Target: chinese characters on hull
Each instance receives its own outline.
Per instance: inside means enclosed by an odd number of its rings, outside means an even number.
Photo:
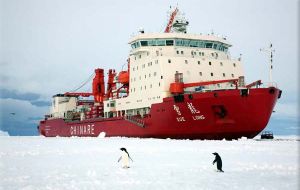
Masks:
[[[205,116],[201,114],[200,115],[200,111],[194,107],[194,106],[191,102],[187,102],[187,108],[189,109],[193,120],[204,120],[205,118]],[[182,114],[180,110],[179,106],[175,105],[173,105],[173,108],[176,113],[178,117],[176,117],[177,122],[185,122],[186,120],[186,119]]]

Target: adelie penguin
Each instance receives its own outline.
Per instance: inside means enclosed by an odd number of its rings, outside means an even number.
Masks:
[[[222,169],[222,160],[218,153],[214,152],[216,153],[211,153],[215,155],[215,161],[214,159],[213,164],[216,162],[217,162],[217,170],[220,172],[224,172]]]
[[[133,161],[130,156],[126,149],[127,148],[120,148],[121,152],[122,150],[122,155],[118,160],[119,163],[122,159],[122,167],[125,169],[129,168],[129,158],[132,162]]]

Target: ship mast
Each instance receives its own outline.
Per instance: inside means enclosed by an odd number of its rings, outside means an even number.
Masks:
[[[178,33],[186,33],[186,28],[189,23],[184,17],[182,13],[181,13],[177,7],[170,13],[170,14],[167,26],[166,27],[164,32],[167,33],[175,32]]]
[[[273,60],[273,52],[275,52],[275,49],[272,48],[272,44],[271,42],[269,48],[266,48],[260,49],[260,51],[265,52],[270,56],[269,63],[270,64],[269,71],[269,81],[271,85],[273,81],[272,78]]]
[[[178,11],[178,10],[177,6],[175,9],[171,14],[167,25],[164,32],[166,33],[170,33],[172,25],[173,25],[174,19]]]

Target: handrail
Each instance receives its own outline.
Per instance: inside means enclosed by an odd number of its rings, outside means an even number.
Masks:
[[[138,118],[134,116],[130,116],[126,115],[128,116],[124,116],[124,119],[139,126],[144,128],[145,127],[145,123],[144,120]]]

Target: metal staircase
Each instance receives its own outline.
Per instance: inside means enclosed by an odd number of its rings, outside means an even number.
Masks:
[[[124,119],[134,124],[139,126],[140,127],[145,128],[145,123],[143,119],[138,118],[135,116],[124,116]]]

